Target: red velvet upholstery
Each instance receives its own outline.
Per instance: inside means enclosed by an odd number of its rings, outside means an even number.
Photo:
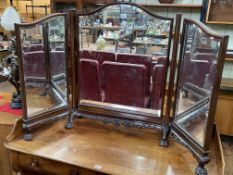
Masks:
[[[108,61],[115,62],[116,61],[115,54],[111,52],[96,51],[94,51],[92,52],[93,56],[97,57],[98,60],[100,64],[103,64],[104,61]]]
[[[43,45],[41,44],[32,44],[34,45],[30,45],[26,47],[23,47],[23,51],[26,52],[42,51],[44,50]]]
[[[132,54],[117,54],[117,62],[126,63],[137,64],[141,64],[145,66],[146,68],[146,73],[145,77],[146,81],[146,94],[149,95],[150,91],[150,81],[152,65],[152,60],[151,56],[147,56]]]
[[[151,102],[151,108],[155,109],[160,110],[162,106],[162,99],[164,92],[164,85],[165,87],[164,79],[165,81],[164,72],[164,66],[162,64],[158,64],[153,67],[152,80],[152,85]]]
[[[85,58],[89,59],[96,60],[98,61],[100,65],[105,61],[112,61],[112,62],[116,61],[115,56],[115,54],[111,52],[99,51],[81,50],[83,51],[80,51],[80,58]]]
[[[192,69],[193,71],[191,83],[199,87],[203,88],[205,81],[206,74],[208,74],[210,70],[210,65],[208,61],[204,60],[191,60]]]
[[[98,61],[94,60],[86,59],[80,59],[80,74],[79,78],[80,86],[80,98],[82,99],[98,101],[101,101],[100,88],[99,65]]]
[[[93,59],[93,58],[92,53],[92,51],[91,50],[87,50],[83,49],[85,50],[80,50],[79,54],[80,52],[80,58]],[[94,60],[98,60],[96,59],[94,59]]]
[[[197,53],[193,55],[187,54],[185,56],[183,66],[183,71],[181,79],[181,82],[186,83],[184,82],[189,82],[201,88],[208,88],[207,86],[211,87],[210,86],[209,83],[213,78],[215,76],[213,71],[210,75],[211,67],[216,65],[215,63],[214,65],[215,55],[208,53]]]
[[[168,60],[167,57],[160,57],[157,59],[157,63],[160,64],[164,65],[164,67],[166,67],[168,63],[167,64]]]
[[[194,54],[192,59],[197,60],[206,60],[210,62],[213,62],[211,61],[215,60],[216,56],[216,54],[210,53],[196,53]]]
[[[146,98],[145,89],[145,81],[146,67],[143,65],[138,65],[125,63],[109,62],[107,61],[103,63],[102,68],[103,73],[101,74],[103,75],[102,79],[104,94],[105,92],[103,101],[106,102],[112,103],[132,106],[139,107],[147,107],[147,102],[148,98]]]
[[[54,75],[65,74],[66,70],[66,56],[64,51],[51,51],[50,55],[51,57],[51,72],[54,77]]]
[[[197,53],[195,55],[194,53],[194,58],[191,60],[198,62],[198,60],[202,60],[202,62],[206,62],[198,69],[200,69],[201,75],[199,75],[203,77],[202,82],[200,82],[200,86],[201,84],[203,88],[209,89],[216,75],[216,72],[211,70],[215,70],[216,68],[216,64],[215,62],[217,55],[216,53]],[[201,63],[200,61],[199,66]],[[213,50],[211,51],[213,52]]]
[[[43,51],[36,51],[34,52],[27,52],[23,53],[23,57],[24,71],[25,76],[31,77],[44,78],[45,76],[45,55]]]

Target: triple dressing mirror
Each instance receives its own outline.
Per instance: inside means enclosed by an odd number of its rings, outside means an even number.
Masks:
[[[167,138],[169,133],[192,151],[199,164],[196,170],[196,174],[207,174],[204,166],[209,160],[208,152],[213,126],[217,92],[219,88],[224,59],[227,46],[228,37],[213,34],[201,24],[192,20],[184,19],[182,35],[179,44],[181,20],[181,15],[177,15],[176,18],[161,17],[136,4],[120,2],[109,4],[93,12],[85,14],[71,10],[68,15],[64,14],[54,14],[31,24],[16,24],[17,44],[17,53],[20,61],[21,75],[21,81],[24,103],[24,125],[26,132],[25,137],[26,141],[31,139],[30,129],[37,125],[60,117],[64,114],[68,114],[67,128],[73,128],[73,118],[84,117],[118,125],[123,125],[128,127],[157,128],[162,130],[161,146],[168,146]],[[177,50],[180,50],[180,57],[177,64]],[[176,70],[178,75],[175,81],[175,74]]]

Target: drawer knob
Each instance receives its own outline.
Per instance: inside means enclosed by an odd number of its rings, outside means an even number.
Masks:
[[[38,160],[33,160],[31,164],[32,167],[34,168],[38,168],[39,167],[39,163]]]

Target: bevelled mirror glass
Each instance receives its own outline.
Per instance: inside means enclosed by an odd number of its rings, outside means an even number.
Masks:
[[[79,105],[94,106],[98,108],[107,109],[114,111],[136,114],[158,118],[162,117],[162,111],[163,105],[168,63],[169,63],[170,48],[173,26],[173,19],[164,17],[157,16],[135,5],[121,3],[123,4],[112,4],[94,12],[86,15],[79,15],[79,72],[80,94],[80,101]]]
[[[221,38],[219,38],[209,34],[199,26],[194,23],[190,22],[186,22],[185,25],[183,43],[183,49],[182,51],[179,78],[177,89],[176,105],[175,116],[175,124],[179,126],[180,129],[184,131],[199,144],[204,147],[205,136],[210,105],[211,100],[214,86],[216,80],[217,72],[217,66],[219,59],[220,46]]]
[[[66,44],[66,28],[65,15],[56,15],[45,18],[40,21],[27,24],[22,24],[16,25],[18,34],[17,32],[18,47],[18,53],[21,66],[21,82],[23,90],[26,95],[24,98],[24,110],[25,120],[30,119],[37,117],[44,116],[41,114],[57,111],[62,108],[68,106],[67,95],[67,67]]]

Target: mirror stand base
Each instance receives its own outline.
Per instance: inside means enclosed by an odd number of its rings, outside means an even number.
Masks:
[[[198,175],[208,175],[207,171],[204,166],[203,164],[199,163],[195,170],[195,174]]]
[[[74,111],[70,111],[69,113],[68,120],[65,126],[66,129],[72,129],[73,128],[73,124],[76,113]]]
[[[65,126],[66,129],[72,129],[73,127],[73,122],[67,122]]]
[[[27,133],[24,134],[24,137],[23,137],[25,141],[31,141],[33,137],[32,138],[32,134],[27,132]]]
[[[13,109],[22,109],[22,104],[17,102],[16,103],[12,101],[11,105],[9,106]]]
[[[169,145],[168,140],[166,140],[160,139],[160,146],[163,147],[168,147]]]
[[[22,109],[22,107],[21,94],[19,93],[14,93],[12,96],[10,107],[13,109]]]
[[[163,135],[161,139],[160,140],[160,146],[163,147],[168,147],[169,146],[168,137],[170,129],[167,125],[163,125],[162,128],[162,133]]]

